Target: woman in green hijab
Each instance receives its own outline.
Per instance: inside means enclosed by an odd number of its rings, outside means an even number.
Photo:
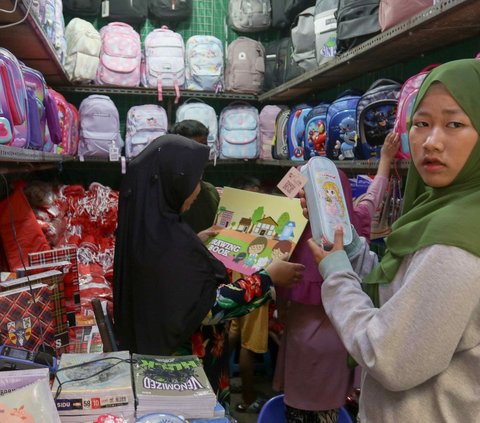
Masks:
[[[358,238],[344,250],[342,232],[337,230],[334,246],[328,252],[310,240],[310,247],[323,277],[322,296],[325,309],[350,353],[363,369],[359,417],[362,423],[431,422],[439,423],[480,422],[480,207],[480,60],[466,59],[447,63],[432,70],[423,83],[414,104],[409,138],[412,162],[407,177],[403,215],[398,219],[386,241],[387,252],[381,262],[368,274],[377,261],[364,241]],[[365,274],[363,281],[370,296],[362,290],[361,281]]]

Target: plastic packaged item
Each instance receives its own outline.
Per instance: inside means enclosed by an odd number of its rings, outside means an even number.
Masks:
[[[334,234],[336,226],[340,224],[343,228],[343,242],[345,246],[352,242],[352,231],[340,177],[337,169],[334,163],[325,157],[311,157],[308,162],[301,167],[300,171],[308,180],[304,188],[306,198],[313,238],[316,243],[320,245],[325,241],[329,243],[333,244],[334,240]]]
[[[164,413],[151,413],[144,416],[136,420],[136,423],[179,423],[186,422],[181,416],[177,416],[172,414]]]

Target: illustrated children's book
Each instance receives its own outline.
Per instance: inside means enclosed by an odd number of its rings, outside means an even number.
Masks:
[[[273,259],[281,257],[286,253],[290,256],[296,245],[308,221],[303,216],[299,199],[240,190],[231,188],[225,188],[221,197],[214,224],[215,229],[220,230],[219,234],[208,240],[207,247],[214,256],[224,263],[226,267],[243,274],[250,275],[259,270],[266,267]]]

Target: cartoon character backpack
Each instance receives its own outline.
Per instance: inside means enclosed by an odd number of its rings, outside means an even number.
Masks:
[[[305,118],[312,109],[312,106],[303,103],[293,107],[290,114],[287,125],[287,135],[289,158],[290,160],[299,161],[303,161],[305,156],[304,155],[305,150],[304,146],[305,126]]]
[[[152,104],[145,104],[131,107],[127,114],[126,130],[125,149],[125,157],[132,158],[136,156],[151,142],[160,136],[166,134],[168,123],[167,114],[164,108],[160,106]]]
[[[185,54],[185,88],[189,90],[212,91],[218,92],[223,90],[224,82],[224,51],[222,42],[216,37],[208,35],[196,35],[191,37],[187,40]]]
[[[415,98],[419,88],[429,71],[439,65],[433,64],[426,67],[416,74],[407,79],[402,86],[399,93],[397,111],[393,128],[394,132],[399,133],[401,140],[401,146],[400,150],[405,158],[410,158],[408,138],[408,126]]]
[[[383,145],[386,135],[393,129],[397,108],[399,94],[401,86],[399,82],[389,79],[383,78],[375,81],[362,96],[357,106],[357,122],[359,134],[359,141],[356,145],[355,150],[355,157],[366,160],[372,157],[379,157],[381,146]]]
[[[322,102],[314,107],[312,109],[305,117],[305,129],[304,140],[305,158],[307,161],[310,157],[319,156],[326,156],[327,127],[326,122],[327,111],[330,103],[326,102]]]
[[[358,136],[356,121],[356,108],[361,96],[361,92],[356,90],[347,90],[341,94],[332,102],[327,111],[327,141],[326,156],[332,160],[354,159],[354,149]]]

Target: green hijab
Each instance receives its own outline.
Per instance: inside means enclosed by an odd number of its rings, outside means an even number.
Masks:
[[[478,140],[464,166],[453,182],[448,186],[440,188],[432,188],[425,185],[413,163],[409,166],[405,190],[403,214],[393,225],[391,234],[386,239],[387,251],[381,262],[364,280],[365,290],[371,297],[375,305],[379,306],[378,284],[391,283],[404,257],[413,253],[424,247],[436,244],[456,246],[480,257],[480,144]],[[480,135],[480,59],[465,59],[449,62],[433,69],[425,79],[417,95],[412,112],[413,115],[432,83],[441,82],[469,117],[475,129]]]

